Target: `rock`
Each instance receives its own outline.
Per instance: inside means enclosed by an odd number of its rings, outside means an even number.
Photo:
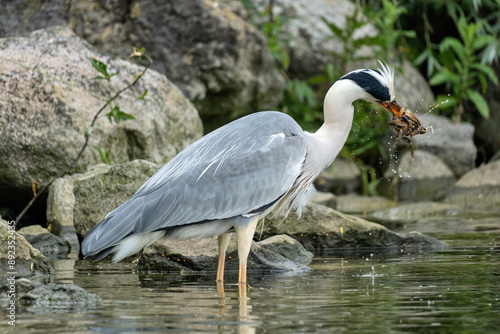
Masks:
[[[370,218],[377,221],[390,222],[415,221],[423,219],[446,217],[459,216],[464,214],[464,210],[459,206],[450,204],[433,202],[420,202],[418,203],[410,203],[404,204],[391,208],[374,212],[369,215]]]
[[[427,134],[415,136],[412,139],[419,150],[430,152],[439,157],[459,178],[473,167],[476,159],[477,150],[474,144],[474,125],[467,123],[461,123],[457,124],[444,117],[427,114],[420,118],[423,125],[428,128]]]
[[[379,224],[370,222],[358,217],[346,215],[334,210],[320,205],[310,204],[303,210],[302,217],[297,217],[296,213],[291,213],[286,220],[273,218],[266,221],[262,232],[263,236],[278,234],[286,234],[299,241],[307,250],[318,253],[331,249],[346,249],[353,250],[365,247],[389,248],[401,251],[431,251],[441,249],[445,244],[431,237],[425,236],[428,242],[423,242],[417,246],[414,242],[410,248],[405,246],[408,236],[396,234]]]
[[[318,190],[326,192],[331,192],[337,195],[356,193],[361,189],[362,184],[361,175],[358,168],[355,163],[339,159],[338,159],[333,162],[332,166],[322,172],[314,183]]]
[[[364,214],[375,211],[394,207],[397,205],[396,202],[381,196],[371,196],[349,195],[337,196],[337,205],[336,210],[345,213],[362,213]]]
[[[470,171],[464,175],[457,181],[452,189],[448,193],[444,200],[445,203],[458,205],[469,213],[486,214],[500,214],[500,160],[495,160]]]
[[[49,198],[54,200],[48,202],[48,211],[47,216],[49,220],[54,219],[62,225],[74,224],[77,235],[82,239],[88,231],[98,223],[110,212],[130,198],[142,185],[148,179],[162,166],[143,160],[136,160],[122,164],[111,166],[102,164],[92,167],[85,173],[68,176],[53,184],[49,190]],[[59,192],[64,193],[66,196],[52,195]],[[59,214],[59,212],[72,212],[72,214]]]
[[[286,235],[282,234],[283,235],[276,235],[263,240],[257,243],[261,248],[267,249],[286,258],[295,262],[307,265],[312,261],[313,254],[309,252],[296,240]]]
[[[0,218],[0,276],[3,282],[3,278],[14,276],[17,278],[26,277],[45,277],[52,276],[54,272],[41,252],[30,245],[23,236],[14,231],[9,223]]]
[[[0,202],[9,203],[12,208],[19,209],[33,196],[32,185],[34,179],[42,186],[72,163],[85,141],[84,131],[104,102],[131,81],[133,76],[141,72],[143,68],[122,60],[114,60],[97,52],[86,42],[66,28],[55,27],[34,32],[24,37],[0,39],[0,88],[3,97],[0,103],[0,157],[0,187],[4,190],[0,194]],[[160,163],[166,162],[193,141],[202,136],[202,124],[195,108],[165,76],[153,70],[149,70],[136,86],[126,92],[114,102],[121,110],[135,115],[136,120],[123,121],[112,125],[106,117],[100,117],[94,126],[88,148],[71,172],[80,172],[101,161],[98,151],[91,146],[103,147],[110,153],[113,164],[140,158]],[[110,81],[93,79],[98,74],[89,61],[92,56],[107,64],[109,73],[118,73]],[[148,92],[145,101],[138,100],[146,88]]]
[[[337,208],[337,196],[329,192],[314,191],[311,195],[310,194],[309,200],[314,203],[326,206],[335,209]]]
[[[207,239],[194,238],[187,240],[164,240],[156,243],[145,250],[138,263],[138,270],[145,272],[192,271],[216,271],[218,254],[217,237]],[[248,259],[248,270],[272,270],[295,271],[308,271],[309,267],[305,265],[310,263],[313,255],[309,252],[297,241],[285,235],[280,235],[258,242],[253,242]],[[232,238],[227,252],[225,266],[227,271],[238,271],[239,265],[236,240]]]
[[[334,35],[323,21],[322,17],[342,28],[346,26],[346,18],[352,16],[355,10],[355,4],[347,0],[274,0],[273,5],[273,12],[275,16],[282,15],[287,19],[281,28],[288,34],[290,58],[290,71],[293,75],[303,79],[307,79],[315,75],[324,74],[326,66],[333,62],[339,64],[340,60],[333,57],[332,52],[342,52],[342,42]],[[398,100],[413,111],[427,109],[434,100],[434,96],[427,81],[409,61],[404,60],[399,64],[389,64],[401,69],[401,71],[395,70],[395,92]],[[346,72],[352,70],[360,68],[376,68],[380,66],[375,59],[372,51],[368,48],[364,48],[358,54],[374,60],[360,63],[351,62],[347,66]],[[355,37],[360,38],[368,36],[375,36],[380,33],[373,24],[367,24],[357,30]],[[257,12],[262,12],[269,4],[268,0],[253,1],[257,6]],[[267,20],[267,18],[255,13],[256,19]]]
[[[18,233],[24,236],[27,241],[35,248],[39,250],[43,255],[53,257],[64,257],[71,251],[71,247],[70,243],[62,238],[51,233],[46,229],[38,225],[34,225],[25,227],[18,230]]]
[[[30,312],[37,313],[53,313],[83,311],[90,308],[94,308],[101,302],[101,298],[95,294],[88,292],[82,288],[72,284],[62,284],[50,283],[44,284],[40,282],[26,279],[18,279],[15,284],[16,288],[16,300]],[[3,284],[0,288],[0,303],[4,304],[9,300],[7,293],[9,287]]]
[[[40,3],[37,7],[32,1],[22,0],[17,2],[17,7],[24,10],[15,10],[14,6],[0,4],[0,20],[6,28],[0,27],[0,36],[14,36],[34,29],[45,28],[55,23],[67,26],[99,50],[118,58],[126,58],[131,52],[132,46],[144,47],[153,60],[152,68],[168,76],[197,107],[204,120],[206,128],[211,130],[220,125],[247,113],[272,108],[281,99],[285,83],[284,78],[275,70],[273,58],[262,33],[247,21],[247,13],[239,1],[186,0],[180,1],[115,1],[83,0],[64,2]]]
[[[399,161],[398,166],[394,169],[390,167],[384,174],[385,181],[381,185],[381,192],[389,196],[393,196],[400,201],[426,201],[434,199],[438,195],[454,185],[456,179],[454,173],[440,158],[429,152],[418,149],[415,153],[413,160],[409,151],[405,152]]]

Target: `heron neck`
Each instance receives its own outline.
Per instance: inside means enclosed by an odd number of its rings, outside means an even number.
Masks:
[[[364,92],[360,87],[349,80],[340,80],[334,83],[325,96],[324,107],[324,123],[320,128],[313,136],[319,141],[323,148],[321,161],[323,159],[327,166],[335,159],[344,145],[349,134],[353,120],[354,109],[352,103],[356,100],[363,97]]]

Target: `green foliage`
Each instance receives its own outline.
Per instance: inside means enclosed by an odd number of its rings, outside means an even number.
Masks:
[[[93,130],[93,127],[90,125],[89,125],[85,128],[84,133],[85,138],[89,137]]]
[[[148,92],[148,91],[149,90],[145,89],[142,95],[137,98],[138,100],[145,101],[145,98]]]
[[[114,120],[117,125],[120,121],[135,119],[133,115],[123,112],[118,106],[114,105],[109,101],[107,101],[110,107],[111,111],[107,114],[106,114],[111,124]]]
[[[135,120],[134,116],[121,110],[119,106],[112,104],[112,101],[122,93],[136,83],[138,79],[142,77],[152,63],[152,61],[150,57],[144,54],[144,48],[139,49],[134,47],[130,57],[135,57],[140,61],[142,57],[146,57],[149,63],[141,73],[136,74],[133,78],[132,83],[117,93],[111,99],[106,101],[107,104],[111,110],[106,115],[109,121],[113,124],[113,120],[118,125],[121,121],[130,120]],[[94,69],[99,72],[103,76],[98,76],[93,79],[98,80],[106,79],[109,83],[110,78],[118,74],[118,73],[109,74],[106,64],[92,57],[90,61]],[[93,146],[99,153],[102,163],[111,164],[110,156],[108,152],[106,152],[104,147],[99,147]],[[86,145],[88,142],[88,138],[91,134],[93,130],[93,125],[99,115],[105,107],[103,106],[96,115],[91,125],[87,126],[84,131],[84,135],[86,139]],[[148,91],[147,89],[136,99],[144,101]]]
[[[93,79],[98,80],[102,80],[104,79],[108,81],[110,80],[110,78],[118,74],[118,73],[109,74],[107,70],[107,65],[100,61],[95,59],[96,58],[91,58],[90,60],[92,65],[97,71],[103,75],[104,76],[97,76]]]
[[[294,18],[290,17],[284,17],[280,15],[276,16],[272,16],[272,8],[269,7],[261,13],[261,17],[270,17],[267,21],[263,23],[261,28],[268,41],[268,47],[276,63],[278,68],[284,71],[288,70],[290,64],[290,60],[288,48],[288,42],[290,39],[290,35],[283,29],[283,25],[290,20]]]
[[[110,157],[108,152],[106,152],[104,147],[102,147],[92,146],[99,152],[100,158],[101,156],[101,161],[106,164],[110,165],[111,163]]]
[[[437,108],[447,109],[452,107],[456,108],[455,118],[459,122],[464,112],[464,102],[468,100],[472,102],[480,114],[485,118],[489,118],[489,107],[483,96],[475,89],[480,83],[483,95],[486,91],[488,79],[498,85],[498,79],[495,73],[491,67],[481,62],[480,55],[481,51],[490,43],[494,42],[494,37],[491,35],[484,35],[482,32],[482,21],[473,22],[469,21],[461,12],[456,23],[460,38],[450,37],[445,37],[438,47],[441,54],[441,66],[437,72],[430,78],[430,84],[434,86],[445,84],[447,89],[451,92],[450,96],[443,95],[437,96]]]
[[[329,21],[324,17],[322,17],[323,22],[327,25],[331,33],[331,37],[341,41],[342,47],[339,52],[332,51],[332,56],[340,62],[340,66],[334,65],[336,68],[336,75],[337,77],[347,72],[347,63],[355,61],[360,61],[373,58],[364,56],[359,53],[363,46],[371,46],[377,44],[379,38],[376,36],[367,36],[359,38],[354,38],[356,31],[357,31],[368,23],[359,12],[359,8],[357,7],[351,16],[346,16],[345,27],[341,28],[334,23]]]
[[[401,16],[408,13],[407,9],[388,0],[382,0],[382,9],[377,11],[371,11],[369,7],[365,7],[365,13],[376,25],[380,32],[374,39],[374,44],[381,46],[381,51],[376,56],[383,59],[392,59],[396,58],[400,59],[403,53],[400,52],[408,49],[406,41],[406,38],[415,38],[416,34],[415,31],[409,30],[404,30],[398,27],[398,23]]]
[[[318,109],[318,98],[310,85],[303,81],[296,79],[292,79],[287,82],[285,89],[284,97],[283,101],[279,104],[279,108],[290,115],[301,124],[303,128],[309,131],[315,131],[320,123],[323,117],[321,109]]]

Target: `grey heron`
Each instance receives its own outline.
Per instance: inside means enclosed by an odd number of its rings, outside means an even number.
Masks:
[[[324,124],[314,133],[305,132],[291,117],[281,112],[269,111],[254,113],[236,120],[206,135],[186,148],[166,164],[143,185],[130,199],[110,213],[84,237],[81,250],[84,258],[102,259],[111,253],[115,262],[138,252],[161,238],[186,239],[193,237],[205,238],[218,236],[219,255],[218,260],[217,281],[223,281],[225,255],[232,230],[236,232],[239,262],[239,283],[246,283],[247,258],[258,221],[271,212],[280,213],[286,216],[292,209],[299,211],[306,202],[308,193],[316,177],[332,163],[344,145],[352,125],[354,110],[351,102],[360,99],[381,105],[397,116],[401,108],[393,95],[394,74],[386,64],[381,64],[381,69],[362,69],[349,72],[335,82],[326,94],[324,104]]]

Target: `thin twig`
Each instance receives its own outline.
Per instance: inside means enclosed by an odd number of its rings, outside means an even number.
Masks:
[[[71,164],[64,170],[55,177],[50,180],[48,184],[47,184],[42,188],[36,194],[24,208],[19,215],[15,218],[15,224],[17,225],[27,211],[33,204],[50,186],[56,179],[61,177],[68,173],[76,164],[83,154],[88,145],[89,140],[91,133],[86,138],[84,143],[80,151],[77,156]],[[95,115],[90,125],[92,129],[99,116],[109,104],[117,98],[124,92],[129,89],[137,83],[139,79],[143,76],[152,64],[151,59],[148,64],[140,74],[136,77],[134,81],[119,91],[103,105],[100,109]]]

